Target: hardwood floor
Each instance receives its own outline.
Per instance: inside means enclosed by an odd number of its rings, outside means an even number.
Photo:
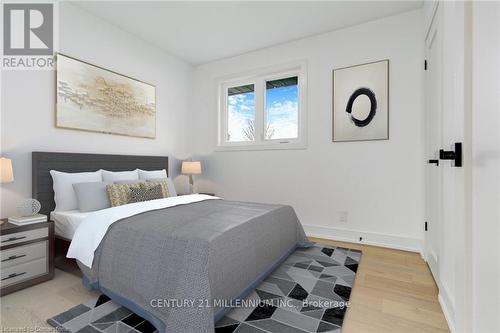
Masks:
[[[319,243],[359,249],[363,252],[351,298],[351,306],[347,312],[343,327],[342,333],[359,332],[445,332],[449,331],[442,311],[437,299],[437,288],[426,264],[421,258],[419,254],[370,246],[317,239],[311,239]],[[55,279],[14,293],[1,298],[1,314],[0,323],[2,328],[11,327],[50,327],[45,321],[49,318],[89,299],[98,294],[86,291],[78,277],[56,269]]]
[[[438,300],[438,290],[428,267],[419,254],[415,253],[364,245],[311,238],[311,240],[324,244],[358,249],[362,251],[362,255],[350,301],[351,305],[347,312],[342,331],[343,333],[358,332],[449,332],[448,327]]]

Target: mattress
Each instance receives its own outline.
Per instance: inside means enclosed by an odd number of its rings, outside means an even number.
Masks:
[[[88,216],[90,212],[81,212],[77,210],[72,210],[70,211],[55,211],[51,212],[50,218],[55,222],[55,232],[57,236],[63,237],[67,239],[72,239],[75,232],[77,228],[84,219]]]

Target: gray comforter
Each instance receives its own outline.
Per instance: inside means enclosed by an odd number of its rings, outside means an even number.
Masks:
[[[154,316],[161,323],[159,329],[171,333],[214,332],[214,315],[223,311],[219,300],[233,300],[237,298],[275,264],[295,247],[309,246],[303,229],[293,209],[289,206],[251,203],[220,200],[207,200],[201,202],[142,213],[116,222],[110,228],[95,253],[92,270],[80,265],[88,281],[105,292],[117,297],[119,302],[139,310],[139,314],[147,313]],[[182,302],[168,305],[165,300],[176,300]],[[164,306],[158,308],[159,299]]]

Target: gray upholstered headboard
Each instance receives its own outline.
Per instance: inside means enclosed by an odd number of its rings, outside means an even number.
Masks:
[[[99,154],[65,153],[45,152],[32,152],[32,196],[40,202],[42,207],[40,213],[48,215],[54,210],[55,206],[52,177],[50,175],[49,170],[56,170],[66,172],[83,172],[96,171],[100,169],[105,169],[111,171],[122,171],[133,170],[137,168],[145,170],[153,170],[166,169],[168,173],[168,157],[164,156],[115,155]]]

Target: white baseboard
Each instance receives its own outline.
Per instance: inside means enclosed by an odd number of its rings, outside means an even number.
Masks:
[[[438,300],[440,304],[444,315],[451,333],[452,333],[456,332],[453,320],[452,319],[451,312],[448,306],[448,304],[444,299],[443,295],[440,290],[440,292],[438,295]]]
[[[318,225],[302,224],[306,232],[307,236],[327,239],[355,243],[371,245],[420,253],[421,253],[422,245],[422,241],[419,239],[405,237],[397,235],[368,232],[348,229],[327,227]],[[360,241],[360,236],[363,239]]]

